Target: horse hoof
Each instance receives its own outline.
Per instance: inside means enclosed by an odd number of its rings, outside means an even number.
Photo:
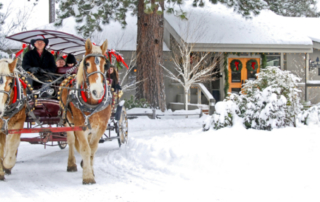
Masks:
[[[5,174],[10,175],[11,175],[11,169],[8,169],[4,168]]]
[[[77,166],[75,165],[71,166],[68,166],[67,168],[67,172],[77,172]]]
[[[0,175],[0,181],[4,181],[5,179],[4,175]]]
[[[97,182],[93,179],[83,179],[83,185],[97,184],[95,183]]]
[[[81,160],[80,165],[82,169],[83,167],[83,160]]]

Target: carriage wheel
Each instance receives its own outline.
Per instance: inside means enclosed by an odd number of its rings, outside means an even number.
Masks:
[[[122,143],[123,144],[128,142],[128,120],[126,111],[124,107],[122,109],[120,120],[118,121],[118,125],[119,129],[117,130],[119,131],[118,134],[119,140],[118,138],[119,143],[119,147],[120,147]]]
[[[60,148],[61,149],[65,149],[67,145],[67,141],[58,141],[58,145]]]

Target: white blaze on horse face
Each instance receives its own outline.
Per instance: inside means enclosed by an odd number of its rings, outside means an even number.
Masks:
[[[90,91],[93,96],[94,99],[101,99],[103,97],[104,93],[103,78],[101,74],[100,73],[95,73],[97,74],[92,74],[97,76],[96,81],[94,83],[90,83]],[[97,72],[102,72],[100,66],[101,62],[101,58],[99,57],[95,57],[94,64],[92,64],[92,66],[95,65],[96,69]],[[96,71],[95,70],[91,70],[94,71]]]

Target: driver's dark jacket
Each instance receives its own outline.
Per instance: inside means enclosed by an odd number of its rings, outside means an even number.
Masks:
[[[27,71],[32,67],[39,67],[43,70],[47,72],[50,72],[55,73],[57,69],[55,62],[54,57],[51,53],[46,50],[43,50],[43,51],[40,58],[40,56],[35,47],[34,49],[29,51],[25,54],[23,58],[22,65],[23,69]],[[40,72],[35,75],[36,77],[40,76],[41,77],[43,73]]]

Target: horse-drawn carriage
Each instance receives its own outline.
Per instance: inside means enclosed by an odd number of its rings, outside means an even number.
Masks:
[[[109,68],[111,57],[107,48],[107,40],[99,47],[90,41],[62,32],[50,30],[34,30],[18,33],[6,38],[27,44],[34,37],[39,35],[49,40],[49,47],[47,47],[52,53],[65,54],[83,55],[82,61],[77,66],[65,69],[62,72],[52,73],[45,72],[50,78],[49,82],[43,82],[34,77],[20,67],[16,67],[14,71],[12,66],[16,66],[17,60],[10,63],[7,60],[9,70],[6,72],[0,71],[0,99],[1,102],[1,96],[7,95],[6,104],[3,114],[0,118],[2,121],[2,134],[10,134],[39,133],[38,137],[21,137],[20,140],[28,142],[32,144],[42,144],[46,146],[53,146],[57,145],[63,150],[69,142],[69,157],[67,170],[72,172],[77,170],[73,153],[74,147],[78,150],[84,160],[80,163],[84,170],[83,175],[83,183],[88,184],[95,183],[93,175],[93,159],[98,143],[117,139],[120,146],[128,140],[128,122],[126,112],[123,106],[124,101],[118,102],[122,92],[118,92],[111,88],[111,82],[106,76],[106,72]],[[22,110],[25,112],[26,116],[23,128],[12,125],[12,119]],[[0,163],[0,181],[3,176],[1,173],[1,169],[7,173],[11,173],[11,168],[6,168],[10,163],[6,162],[6,156]],[[32,79],[43,84],[37,88],[28,84],[28,79]],[[0,148],[0,162],[5,152],[8,154],[14,152]],[[44,90],[51,95],[50,98],[41,98],[41,94]],[[24,45],[22,50],[17,53],[16,57],[27,47]],[[0,135],[0,147],[3,142],[1,142],[1,132]],[[13,83],[7,83],[12,78]],[[116,135],[111,135],[113,130]],[[0,105],[0,115],[2,110]],[[18,151],[14,151],[16,156]],[[4,88],[1,87],[4,82]],[[116,55],[113,50],[113,55]]]

